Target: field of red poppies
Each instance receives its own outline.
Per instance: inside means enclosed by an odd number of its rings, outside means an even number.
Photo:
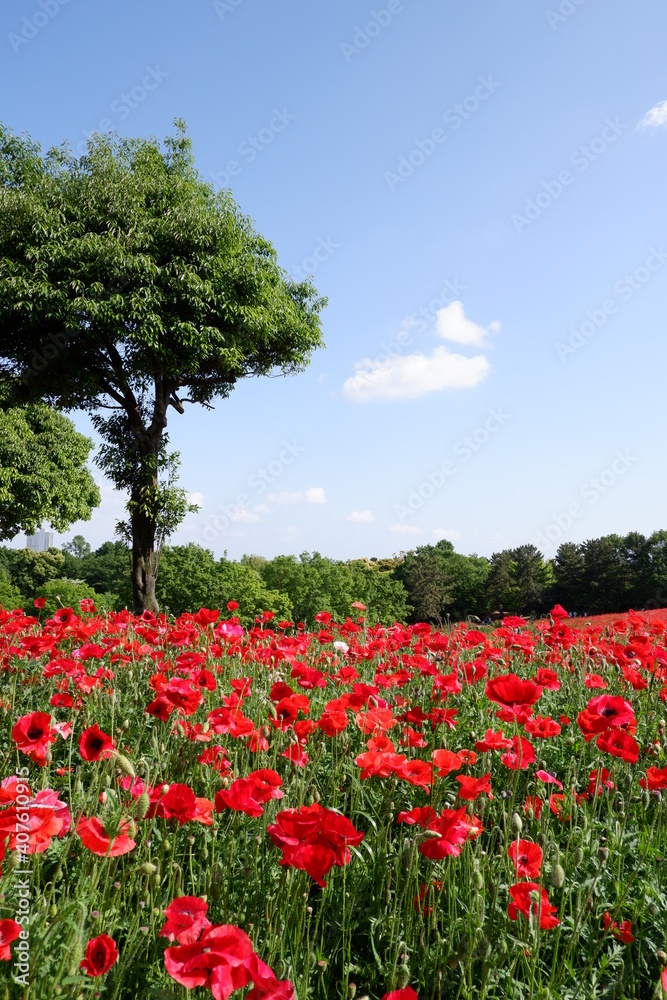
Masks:
[[[360,604],[343,623],[322,612],[313,631],[265,615],[247,632],[234,616],[234,601],[224,614],[206,609],[175,619],[122,612],[99,616],[90,601],[45,620],[37,600],[34,612],[0,611],[0,696],[3,714],[0,802],[0,997],[183,998],[442,1000],[638,998],[648,1000],[667,989],[667,827],[664,796],[667,789],[667,625],[664,616],[629,614],[579,630],[557,607],[549,620],[533,626],[514,616],[491,632],[460,626],[441,632],[426,624],[385,628],[368,624]]]

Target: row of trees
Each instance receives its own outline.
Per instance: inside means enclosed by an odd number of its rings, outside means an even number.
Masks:
[[[273,610],[278,620],[304,621],[312,627],[316,613],[325,609],[340,619],[354,613],[353,604],[361,601],[368,609],[368,618],[384,622],[425,620],[440,624],[473,616],[483,621],[499,613],[544,614],[557,602],[577,614],[615,612],[667,605],[667,531],[657,531],[648,538],[636,532],[623,536],[611,535],[578,544],[562,543],[553,560],[546,560],[534,546],[526,545],[493,554],[491,558],[456,553],[451,543],[445,540],[391,558],[336,561],[314,553],[268,559],[252,555],[235,562],[194,545],[164,547],[155,592],[161,607],[177,615],[203,606],[224,609],[229,600],[238,601],[241,620],[250,625],[262,610]],[[31,604],[35,595],[45,596],[47,614],[61,604],[74,605],[83,597],[91,597],[99,608],[116,609],[132,606],[131,551],[122,541],[107,542],[95,551],[78,535],[60,551],[34,552],[27,549],[0,548],[0,604],[6,607]]]

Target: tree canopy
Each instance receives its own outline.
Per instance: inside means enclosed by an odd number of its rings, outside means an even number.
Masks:
[[[210,406],[215,399],[226,397],[241,378],[302,372],[315,349],[322,346],[320,313],[325,303],[308,281],[296,282],[279,265],[274,247],[256,231],[226,190],[217,192],[200,178],[183,124],[177,121],[175,133],[163,142],[93,134],[85,155],[77,159],[65,145],[42,154],[39,145],[0,126],[0,376],[12,401],[41,400],[65,410],[80,408],[90,412],[108,447],[100,453],[103,468],[118,487],[129,490],[128,508],[133,545],[134,610],[155,606],[155,539],[160,512],[174,500],[165,522],[171,526],[184,511],[183,497],[166,494],[159,481],[159,465],[165,465],[164,436],[169,408],[182,415],[187,402]]]
[[[80,519],[90,520],[92,509],[100,505],[100,492],[86,464],[93,441],[78,432],[68,418],[43,403],[13,408],[0,413],[0,539],[11,538],[22,531],[32,533],[45,522],[61,532],[66,531],[72,523]]]

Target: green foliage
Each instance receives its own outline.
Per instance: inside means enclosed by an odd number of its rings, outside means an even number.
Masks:
[[[38,591],[33,597],[46,597],[46,602],[41,616],[52,617],[57,609],[63,607],[70,607],[78,614],[80,610],[79,602],[83,599],[93,599],[98,611],[108,610],[109,606],[103,595],[97,593],[92,587],[80,580],[63,578],[50,580],[41,586]]]
[[[529,544],[492,554],[487,584],[489,595],[494,609],[512,613],[539,613],[547,610],[551,596],[550,587],[553,577],[539,550],[534,545]]]
[[[25,601],[37,595],[38,590],[48,581],[62,576],[65,564],[65,557],[60,550],[53,548],[43,552],[38,552],[27,549],[14,549],[4,548],[3,553],[3,560],[9,574],[11,582],[23,596]]]
[[[66,531],[71,523],[80,519],[89,520],[93,509],[100,504],[99,490],[86,464],[93,442],[76,431],[72,422],[60,413],[43,404],[0,410],[0,539],[13,537],[21,531],[32,533],[44,523],[49,523],[58,531]]]
[[[470,615],[481,616],[488,612],[488,601],[485,587],[489,571],[489,561],[476,555],[464,556],[455,552],[452,543],[442,539],[435,546],[425,545],[405,554],[401,563],[397,566],[395,575],[404,584],[408,598],[413,607],[412,620],[434,621],[442,624],[448,617],[452,619],[463,619]]]
[[[273,611],[278,619],[290,619],[292,610],[289,598],[283,593],[268,588],[260,576],[251,566],[223,559],[216,561],[213,553],[193,544],[185,546],[165,547],[160,565],[157,588],[160,601],[171,613],[177,615],[187,611],[194,612],[201,607],[220,608],[226,616],[226,604],[233,599],[239,603],[239,609],[233,613],[246,625],[254,624],[255,617],[265,610]]]
[[[0,574],[0,607],[9,610],[22,606],[23,601],[22,596],[18,589],[14,587],[6,576]]]
[[[127,546],[120,541],[114,542],[106,542],[95,551],[78,558],[69,552],[65,553],[65,563],[62,575],[70,578],[81,579],[98,592],[106,595],[107,604],[116,611],[132,605],[132,594],[129,575],[131,559]],[[85,551],[85,547],[79,546],[79,551]]]
[[[62,550],[65,555],[69,555],[76,559],[80,560],[91,554],[92,550],[90,545],[82,535],[78,534],[69,542],[62,545]]]

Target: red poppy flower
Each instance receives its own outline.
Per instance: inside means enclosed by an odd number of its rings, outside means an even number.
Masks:
[[[34,599],[34,604],[35,608],[40,609],[40,610],[44,608],[46,601],[46,597],[39,597]]]
[[[16,721],[12,731],[12,738],[18,749],[40,766],[45,765],[50,743],[56,740],[56,731],[52,726],[51,716],[43,712],[36,711],[27,714]]]
[[[450,772],[458,770],[462,767],[462,762],[460,754],[446,749],[439,749],[432,752],[432,757],[434,764],[437,769],[437,775],[442,778],[446,777]]]
[[[617,730],[613,729],[601,734],[596,741],[598,748],[615,756],[620,758],[629,763],[636,763],[638,760],[639,750],[639,746],[633,737],[623,730]]]
[[[514,864],[518,878],[527,878],[531,879],[539,877],[543,859],[543,854],[539,845],[528,840],[524,840],[520,839],[511,843],[508,852],[510,858]]]
[[[252,942],[246,933],[232,925],[214,925],[204,931],[199,941],[190,944],[168,947],[165,952],[165,967],[167,972],[175,981],[189,989],[199,986],[208,986],[217,1000],[228,997],[234,990],[241,989],[249,983],[250,977],[246,964],[253,953]]]
[[[439,816],[430,820],[426,828],[440,836],[423,842],[419,846],[419,851],[426,857],[432,860],[440,860],[449,855],[458,856],[461,852],[461,848],[469,836],[469,830],[467,822],[467,813],[465,807],[457,810],[443,809]]]
[[[433,778],[433,769],[431,764],[418,759],[406,760],[394,772],[398,778],[418,787],[429,793]]]
[[[104,857],[117,857],[129,853],[137,844],[128,834],[130,826],[126,820],[121,823],[117,833],[112,838],[108,835],[101,821],[96,817],[86,818],[82,816],[79,820],[76,828],[76,832],[85,847],[96,855]]]
[[[647,768],[646,774],[646,778],[640,779],[639,784],[642,788],[648,787],[649,791],[667,789],[667,767],[660,769],[652,766]]]
[[[497,750],[508,748],[512,746],[512,740],[503,736],[503,729],[496,733],[491,729],[487,729],[484,739],[476,742],[476,750],[479,752],[491,752]]]
[[[112,754],[115,747],[115,742],[110,736],[99,729],[97,722],[93,726],[83,731],[79,740],[79,751],[83,759],[89,762],[93,762],[103,759],[109,758]]]
[[[8,849],[19,850],[24,854],[42,853],[48,849],[54,836],[62,837],[70,830],[71,817],[67,804],[59,799],[58,792],[48,789],[42,789],[37,796],[19,806],[12,806],[6,809],[0,810],[0,841],[8,840]]]
[[[594,736],[611,728],[629,725],[636,725],[636,721],[631,703],[618,696],[600,695],[590,700],[585,710],[579,713],[577,722],[587,742]]]
[[[537,670],[536,679],[537,683],[548,690],[557,691],[560,689],[560,684],[559,675],[554,671],[547,668],[541,667]]]
[[[183,896],[172,901],[164,911],[167,921],[158,935],[168,938],[171,943],[175,940],[182,945],[193,944],[197,939],[201,931],[211,926],[206,916],[208,906],[207,902],[197,897]]]
[[[519,678],[516,674],[510,674],[496,676],[487,682],[485,692],[490,701],[500,704],[502,708],[516,716],[524,709],[535,704],[542,694],[542,687],[531,680]]]
[[[86,949],[86,955],[80,964],[85,973],[92,977],[98,977],[107,973],[117,960],[118,952],[115,941],[109,936],[105,934],[101,934],[88,942]]]
[[[605,931],[610,930],[616,939],[621,941],[626,944],[632,944],[635,940],[631,930],[632,925],[630,920],[625,920],[619,925],[616,921],[612,922],[610,914],[606,911],[603,917],[603,923]]]
[[[382,1000],[419,1000],[418,995],[412,987],[407,986],[393,991],[392,991],[383,995]]]
[[[549,903],[548,895],[545,889],[541,888],[537,882],[521,882],[510,887],[510,894],[512,901],[508,907],[508,914],[511,920],[516,921],[519,911],[528,919],[531,909],[535,916],[540,912],[540,928],[543,930],[555,928],[560,923],[556,916],[557,908]]]
[[[0,919],[0,960],[11,961],[11,955],[10,944],[19,937],[22,929],[20,924],[12,919]]]
[[[542,782],[555,784],[562,792],[563,789],[563,785],[556,777],[541,769],[538,769],[535,773],[537,778]]]
[[[493,798],[490,782],[490,772],[480,778],[476,778],[472,776],[457,775],[456,780],[461,786],[458,794],[461,799],[472,801],[483,793],[487,794],[490,800]]]
[[[525,731],[537,738],[542,739],[553,738],[561,733],[561,726],[548,716],[542,717],[538,715],[525,723]]]
[[[570,819],[570,815],[564,815],[563,811],[565,798],[564,794],[554,793],[549,797],[549,807],[551,812],[558,817],[562,821],[567,823]]]
[[[397,822],[401,823],[405,822],[408,825],[419,825],[425,829],[429,822],[433,819],[437,818],[437,813],[431,806],[423,806],[421,807],[416,807],[408,811],[398,812]]]
[[[515,734],[512,741],[512,749],[505,752],[501,757],[501,761],[504,765],[512,770],[526,770],[535,760],[535,754],[532,744],[527,740]]]
[[[283,811],[277,814],[275,823],[268,826],[269,836],[282,852],[281,865],[288,865],[306,871],[320,886],[325,887],[324,877],[335,863],[339,868],[350,862],[351,854],[348,845],[358,846],[364,838],[364,833],[356,830],[347,818],[316,803],[312,805]]]

